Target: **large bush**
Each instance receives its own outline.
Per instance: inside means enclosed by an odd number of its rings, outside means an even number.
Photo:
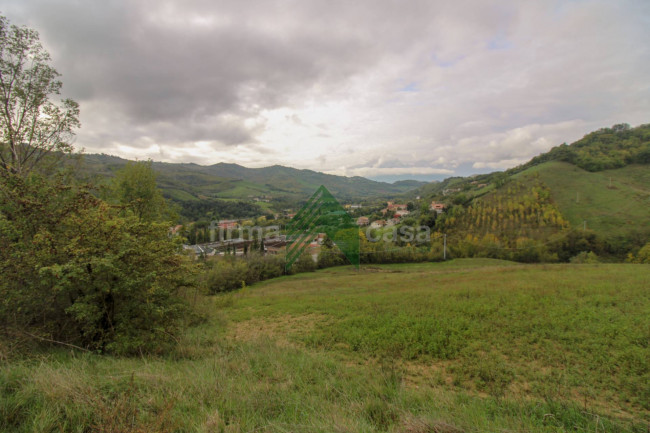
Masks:
[[[0,322],[3,332],[21,336],[30,335],[42,339],[77,345],[93,350],[132,353],[144,351],[159,351],[175,339],[174,335],[182,325],[186,310],[181,290],[192,285],[193,265],[179,253],[179,245],[168,236],[168,224],[144,222],[132,214],[119,216],[121,209],[107,204],[91,195],[86,189],[72,187],[62,178],[48,180],[36,174],[23,178],[4,172],[0,172]]]

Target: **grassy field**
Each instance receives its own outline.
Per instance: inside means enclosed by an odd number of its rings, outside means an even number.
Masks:
[[[582,227],[583,221],[587,220],[587,226],[606,238],[627,235],[631,232],[647,231],[650,226],[650,171],[647,166],[632,165],[617,169],[595,172],[589,172],[571,164],[563,162],[549,162],[531,168],[517,175],[518,177],[537,172],[544,183],[551,188],[552,197],[565,218],[570,222],[572,227]]]
[[[27,357],[5,356],[0,370],[0,430],[28,432],[90,431],[111,432],[197,431],[202,432],[556,432],[648,432],[650,428],[650,268],[645,265],[523,265],[488,259],[468,259],[437,263],[335,268],[271,280],[233,293],[199,300],[208,319],[184,334],[177,351],[166,357],[115,358],[56,349]]]

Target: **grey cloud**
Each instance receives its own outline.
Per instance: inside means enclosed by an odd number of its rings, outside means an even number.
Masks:
[[[242,124],[212,125],[211,119],[222,114],[234,115],[242,120],[254,116],[262,109],[276,108],[301,91],[320,84],[325,90],[372,60],[377,51],[368,46],[369,41],[365,34],[355,35],[346,22],[328,29],[306,23],[314,17],[303,17],[306,25],[292,28],[295,12],[300,12],[300,5],[289,2],[272,2],[278,10],[265,12],[258,3],[232,2],[180,4],[149,2],[27,2],[19,17],[30,17],[29,24],[41,30],[42,36],[55,55],[57,68],[64,74],[65,92],[82,103],[87,100],[104,101],[122,114],[127,123],[115,126],[121,128],[147,127],[154,138],[170,143],[174,140],[218,140],[226,144],[236,144],[253,140]],[[211,26],[192,25],[179,18],[194,7],[198,17],[211,15],[223,19],[223,24]],[[265,27],[276,19],[280,17],[278,27]],[[163,126],[172,122],[178,126],[172,130]]]
[[[143,150],[159,144],[162,158],[206,161],[189,153],[196,143],[205,143],[213,150],[229,150],[235,163],[238,157],[259,165],[274,155],[281,164],[284,141],[306,129],[316,141],[312,160],[291,162],[302,167],[333,171],[340,167],[360,171],[416,167],[451,168],[476,163],[482,167],[497,167],[532,156],[562,142],[576,139],[589,130],[623,121],[635,124],[647,122],[650,111],[650,89],[647,83],[650,61],[650,3],[644,0],[527,2],[464,0],[453,1],[349,0],[312,1],[290,0],[224,0],[79,2],[70,0],[0,0],[0,9],[14,23],[37,28],[63,77],[65,95],[81,102],[83,126],[77,142],[90,150],[117,149],[120,144]],[[288,106],[282,132],[274,136],[264,112]],[[342,112],[334,121],[310,118],[306,110],[331,104]]]

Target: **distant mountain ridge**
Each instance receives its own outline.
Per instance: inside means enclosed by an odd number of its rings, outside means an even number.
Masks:
[[[158,174],[158,183],[165,196],[175,201],[182,202],[219,199],[224,200],[256,200],[262,204],[267,201],[289,203],[306,199],[322,184],[341,201],[358,201],[371,198],[390,198],[427,183],[418,181],[398,181],[393,184],[375,181],[361,177],[348,177],[327,174],[311,170],[299,169],[277,165],[259,168],[250,168],[231,163],[219,163],[207,166],[191,163],[166,163],[153,161],[153,168]],[[83,159],[87,174],[100,180],[112,177],[114,173],[127,163],[128,159],[102,154],[84,154]]]

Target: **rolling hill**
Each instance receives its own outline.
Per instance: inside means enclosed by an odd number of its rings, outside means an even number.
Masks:
[[[646,233],[650,231],[650,166],[634,164],[619,168],[594,172],[590,172],[569,163],[561,161],[551,161],[530,168],[514,176],[517,180],[529,174],[538,173],[541,181],[550,188],[552,199],[571,226],[575,227],[583,224],[608,239],[619,237],[635,232],[642,232]]]
[[[170,163],[154,162],[153,166],[158,174],[158,183],[165,196],[177,202],[185,202],[215,200],[238,200],[251,201],[256,198],[268,200],[278,206],[287,206],[308,198],[320,185],[324,185],[341,201],[357,201],[373,198],[389,198],[426,184],[418,181],[404,181],[393,184],[374,181],[361,177],[347,177],[326,174],[310,170],[302,170],[277,165],[260,168],[249,168],[234,164],[220,163],[208,166],[189,163]],[[127,164],[128,160],[103,154],[86,154],[84,158],[84,169],[86,173],[97,180],[104,181],[111,178],[115,171]]]
[[[539,242],[560,239],[570,231],[580,231],[595,235],[603,253],[623,257],[630,251],[634,251],[650,240],[650,124],[632,128],[623,124],[609,128],[602,128],[569,145],[564,144],[534,158],[530,162],[506,171],[463,178],[450,178],[437,184],[430,184],[408,193],[404,197],[420,196],[428,200],[443,201],[451,207],[438,223],[439,229],[454,233],[461,238],[514,250],[527,241]]]
[[[217,215],[221,217],[248,217],[253,214],[296,207],[320,185],[324,185],[342,202],[374,202],[386,199],[413,200],[418,196],[425,200],[442,201],[455,208],[441,222],[446,230],[454,230],[480,237],[487,234],[505,236],[511,248],[522,238],[543,239],[549,236],[549,222],[538,216],[539,212],[558,212],[554,220],[562,219],[564,223],[556,226],[556,230],[586,228],[594,233],[620,255],[624,251],[635,248],[650,240],[650,124],[633,128],[622,124],[596,130],[570,145],[562,144],[522,165],[506,171],[465,177],[452,177],[440,182],[402,181],[390,184],[357,177],[344,177],[275,165],[262,168],[248,168],[235,164],[220,163],[208,166],[154,162],[153,166],[158,174],[158,183],[165,196],[181,205],[181,213],[189,220]],[[84,155],[85,172],[100,182],[104,182],[129,161],[106,155]],[[525,230],[514,231],[517,220],[528,222]],[[523,206],[518,218],[509,218],[508,213]],[[546,190],[550,193],[541,199],[537,192]],[[461,215],[462,208],[468,211],[468,215]]]

